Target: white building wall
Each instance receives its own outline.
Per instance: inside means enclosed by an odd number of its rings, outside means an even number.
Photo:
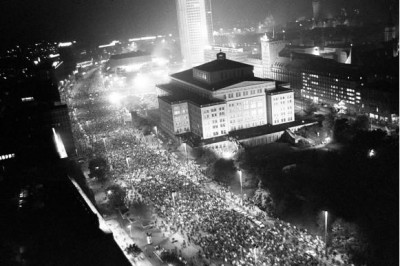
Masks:
[[[273,94],[267,96],[268,100],[268,122],[272,125],[277,125],[285,123],[294,121],[294,92],[288,92],[286,93]]]
[[[188,103],[186,102],[182,102],[184,103],[174,104],[172,106],[172,113],[174,129],[175,134],[179,134],[190,131],[190,125],[189,116]]]
[[[224,103],[222,104],[214,105],[201,108],[202,117],[203,133],[203,138],[206,139],[226,135],[228,132],[227,118],[226,111],[226,104]]]
[[[265,90],[265,84],[254,86],[250,86],[243,88],[235,88],[230,90],[226,90],[224,96],[227,103],[227,109],[228,131],[230,131],[258,126],[263,125],[267,123],[266,103]]]

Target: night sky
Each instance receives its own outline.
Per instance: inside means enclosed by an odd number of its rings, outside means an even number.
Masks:
[[[3,40],[10,43],[44,39],[45,40],[91,40],[95,41],[102,40],[106,41],[118,38],[126,38],[143,35],[156,34],[177,33],[175,0],[1,0],[0,5],[0,33]],[[232,22],[232,18],[245,19],[251,18],[252,21],[261,21],[269,14],[273,14],[277,23],[283,23],[289,19],[294,19],[312,16],[311,0],[213,0],[214,21],[219,21],[224,25],[228,25]],[[329,14],[334,13],[342,6],[351,7],[359,6],[364,16],[371,17],[376,14],[384,18],[388,13],[388,6],[390,2],[396,4],[395,11],[398,18],[398,1],[394,0],[322,0]]]

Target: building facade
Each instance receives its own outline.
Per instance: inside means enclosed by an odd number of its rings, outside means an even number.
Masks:
[[[288,42],[284,40],[271,40],[266,36],[268,35],[264,35],[261,39],[261,60],[263,67],[263,78],[272,78],[272,74],[271,69],[272,67],[279,57],[279,52],[281,52],[289,42]]]
[[[217,60],[204,64],[188,70],[171,75],[171,83],[158,85],[159,104],[161,121],[161,127],[172,135],[190,132],[202,139],[214,138],[226,135],[233,131],[261,126],[269,124],[274,125],[294,121],[294,109],[293,92],[289,87],[285,87],[273,80],[262,79],[254,77],[252,66],[227,59],[224,53],[220,52],[217,56]]]
[[[204,50],[209,43],[210,30],[208,26],[211,22],[211,13],[207,13],[207,9],[211,6],[209,2],[206,6],[206,0],[176,0],[177,15],[178,19],[178,24],[182,56],[187,66],[193,66],[198,65],[204,62]]]

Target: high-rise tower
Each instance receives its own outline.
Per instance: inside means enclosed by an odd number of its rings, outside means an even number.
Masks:
[[[176,0],[177,14],[181,48],[181,53],[188,67],[198,65],[204,62],[204,49],[209,43],[209,29],[207,21],[212,21],[206,17],[210,16],[211,19],[211,11],[207,14],[207,7],[210,7],[210,0]],[[209,3],[206,5],[206,1]]]
[[[318,21],[320,19],[321,11],[321,1],[319,0],[314,0],[312,1],[313,13],[313,17],[314,21]]]
[[[206,10],[207,29],[208,37],[208,41],[211,46],[214,42],[213,31],[213,25],[212,8],[212,0],[205,0]]]

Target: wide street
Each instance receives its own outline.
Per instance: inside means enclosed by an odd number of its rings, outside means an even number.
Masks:
[[[240,197],[214,183],[202,174],[196,165],[192,163],[188,165],[178,159],[185,156],[171,156],[164,136],[160,146],[156,135],[144,136],[142,132],[121,118],[126,111],[125,106],[133,106],[127,99],[138,100],[137,111],[144,102],[152,108],[156,97],[154,88],[147,91],[140,86],[140,97],[135,96],[136,90],[134,84],[125,84],[117,78],[107,86],[99,69],[94,69],[86,74],[83,79],[76,82],[69,92],[68,102],[71,112],[75,142],[80,156],[85,158],[86,162],[83,166],[89,185],[94,193],[97,205],[114,234],[114,238],[123,250],[130,244],[134,243],[144,252],[135,258],[126,253],[136,265],[161,265],[161,251],[168,251],[192,265],[210,264],[221,265],[291,265],[295,264],[310,265],[343,265],[341,259],[330,257],[328,262],[324,256],[324,244],[321,239],[282,221],[269,218],[255,206],[246,202],[242,207]],[[87,168],[87,161],[95,157],[106,157],[110,171],[105,182],[90,177]],[[108,188],[115,183],[125,190],[127,196],[124,200],[127,211],[115,208],[110,204]],[[146,215],[138,215],[133,206],[145,206],[148,211]],[[148,244],[147,234],[151,234],[151,243]]]

